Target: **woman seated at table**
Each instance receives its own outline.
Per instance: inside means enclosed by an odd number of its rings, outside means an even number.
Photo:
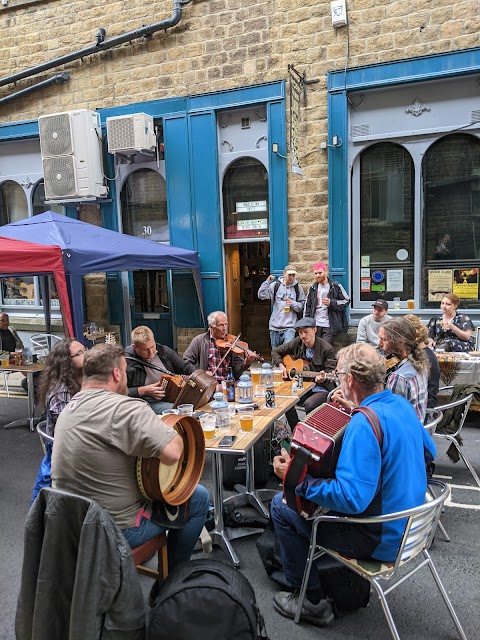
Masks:
[[[68,338],[57,343],[52,349],[46,358],[45,365],[40,378],[39,397],[44,405],[46,414],[46,434],[54,438],[54,432],[57,419],[60,413],[70,400],[81,388],[82,374],[85,349],[84,345],[74,339]],[[52,442],[45,443],[46,452],[39,469],[32,495],[30,505],[35,500],[41,488],[51,486],[51,466]]]
[[[472,335],[474,328],[472,321],[468,315],[458,313],[457,309],[460,301],[459,297],[450,293],[443,296],[440,307],[443,315],[434,317],[428,322],[429,343],[448,351],[457,352],[467,352],[475,349],[475,339]]]
[[[429,346],[427,345],[428,335],[427,327],[423,323],[418,317],[412,314],[408,314],[404,317],[415,327],[417,343],[419,347],[424,350],[430,365],[428,377],[428,397],[427,408],[434,408],[438,406],[438,402],[437,397],[439,388],[440,376],[440,368],[437,357]]]

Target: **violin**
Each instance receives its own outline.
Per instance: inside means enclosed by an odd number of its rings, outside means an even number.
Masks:
[[[217,348],[222,351],[225,350],[229,350],[238,355],[246,357],[253,357],[260,362],[264,362],[264,358],[253,351],[249,349],[248,344],[243,341],[239,341],[236,336],[228,334],[222,339],[217,339],[216,344]]]
[[[401,362],[401,358],[392,353],[385,357],[386,368],[388,373],[393,370],[394,370],[397,365]]]

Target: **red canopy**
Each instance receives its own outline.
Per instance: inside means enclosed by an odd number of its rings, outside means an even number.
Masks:
[[[61,249],[57,246],[48,246],[7,238],[0,236],[0,275],[41,275],[52,274],[54,277],[67,336],[74,337],[71,311],[66,282]]]

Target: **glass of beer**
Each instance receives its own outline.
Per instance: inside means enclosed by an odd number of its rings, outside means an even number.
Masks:
[[[252,409],[247,409],[239,408],[238,411],[240,420],[241,432],[251,432],[253,429],[253,421],[254,413]]]
[[[211,413],[208,413],[200,416],[200,422],[203,432],[205,439],[215,439],[216,435],[215,431],[216,419],[215,415]]]
[[[407,302],[407,309],[410,310],[414,310],[415,304],[414,300],[412,299],[408,299]]]
[[[251,377],[251,381],[254,387],[260,384],[260,373],[261,369],[257,367],[258,368],[251,368],[250,371]]]
[[[287,303],[284,304],[284,308],[283,310],[285,313],[289,313],[291,309],[291,306]]]

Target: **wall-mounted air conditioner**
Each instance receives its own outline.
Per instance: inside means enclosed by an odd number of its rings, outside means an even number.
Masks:
[[[83,109],[39,117],[38,122],[45,188],[45,200],[73,201],[88,200],[105,197],[109,191],[105,185],[103,168],[100,117],[98,112]]]
[[[110,117],[106,119],[107,136],[108,144],[108,151],[113,154],[127,155],[133,155],[137,153],[154,153],[156,148],[156,138],[154,127],[153,117],[144,113],[137,113],[129,115]]]

